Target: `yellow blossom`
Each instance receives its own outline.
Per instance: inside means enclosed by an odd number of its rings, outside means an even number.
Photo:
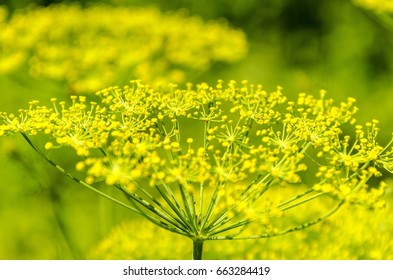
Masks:
[[[185,88],[176,86],[156,87],[144,84],[139,80],[123,87],[111,87],[97,92],[95,101],[90,103],[87,97],[71,95],[70,102],[53,100],[50,107],[42,106],[36,101],[30,102],[28,109],[21,109],[18,115],[1,113],[0,131],[4,136],[19,132],[40,155],[66,175],[88,188],[147,218],[155,224],[175,233],[189,237],[194,241],[265,238],[302,230],[325,220],[345,204],[361,204],[373,209],[384,205],[382,198],[386,185],[372,186],[369,179],[379,182],[383,170],[392,171],[393,161],[393,139],[382,147],[377,140],[379,129],[377,121],[371,121],[362,126],[353,123],[356,110],[351,98],[338,104],[321,92],[318,97],[302,93],[295,101],[288,101],[281,88],[268,92],[259,85],[253,85],[244,81],[238,86],[233,80],[226,86],[222,80],[216,86],[187,84]],[[74,168],[86,178],[79,179],[49,158],[32,140],[38,133],[49,139],[46,143],[57,143],[57,148],[71,147],[79,158]],[[106,184],[117,189],[127,197],[129,205],[96,189],[99,184]],[[330,207],[322,207],[312,215],[290,220],[291,214],[307,212],[308,206],[325,200],[330,201]],[[343,126],[353,129],[353,134],[344,134]],[[52,148],[52,144],[47,144],[45,148]]]
[[[155,7],[118,7],[106,5],[90,5],[84,8],[77,4],[58,4],[45,7],[31,6],[23,10],[15,11],[10,18],[6,19],[4,8],[0,7],[0,48],[2,52],[0,58],[0,73],[10,73],[25,65],[29,66],[29,72],[33,77],[46,78],[58,81],[65,81],[71,93],[84,93],[96,91],[111,84],[126,75],[154,83],[171,82],[183,82],[189,72],[206,70],[215,60],[230,63],[238,61],[247,54],[247,44],[245,35],[242,31],[232,28],[224,21],[203,22],[199,17],[192,17],[183,12],[162,13]]]

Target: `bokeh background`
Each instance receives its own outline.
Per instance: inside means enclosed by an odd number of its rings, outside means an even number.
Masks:
[[[379,120],[381,128],[380,143],[387,143],[391,137],[393,129],[393,26],[389,11],[375,10],[351,0],[234,0],[230,1],[156,0],[151,1],[136,0],[78,1],[83,8],[95,2],[124,7],[154,7],[163,13],[168,13],[181,10],[206,22],[210,20],[225,20],[234,28],[242,30],[247,35],[248,53],[243,58],[230,63],[216,62],[194,73],[186,80],[195,83],[204,82],[215,84],[218,79],[229,80],[247,80],[252,83],[261,83],[268,91],[282,85],[286,95],[293,99],[300,91],[317,95],[320,89],[327,90],[328,95],[339,102],[351,96],[358,100],[358,122],[363,123],[374,118]],[[190,241],[156,228],[123,209],[84,189],[43,162],[27,145],[19,135],[0,139],[0,259],[128,259],[174,259],[189,258],[191,254]],[[386,195],[387,205],[385,209],[376,211],[360,208],[345,209],[325,223],[302,232],[267,240],[206,243],[206,259],[393,259],[393,233],[392,194],[389,188]],[[17,112],[17,108],[24,108],[29,100],[38,99],[48,100],[52,97],[64,98],[68,94],[62,83],[47,79],[38,79],[30,76],[26,68],[22,67],[12,72],[0,75],[0,111]],[[16,13],[32,4],[44,7],[60,3],[72,3],[67,1],[0,0],[0,4],[8,8],[8,20]],[[65,153],[61,158],[64,166],[72,166],[72,156]],[[369,3],[385,2],[376,0]],[[392,185],[389,175],[385,174]]]

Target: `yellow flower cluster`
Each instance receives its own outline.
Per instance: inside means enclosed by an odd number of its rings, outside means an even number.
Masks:
[[[155,89],[136,80],[123,88],[111,87],[97,92],[95,100],[88,102],[85,96],[72,96],[69,103],[52,99],[53,106],[42,106],[36,101],[31,102],[29,109],[21,110],[19,115],[1,113],[0,136],[20,132],[37,151],[52,164],[75,180],[90,188],[102,181],[117,188],[125,194],[131,203],[129,209],[139,213],[158,225],[181,235],[204,240],[221,239],[263,238],[301,230],[324,220],[338,210],[344,203],[363,204],[376,208],[383,206],[381,199],[386,185],[382,183],[379,187],[367,184],[371,178],[380,178],[382,168],[392,172],[393,155],[392,140],[384,147],[377,142],[378,126],[375,120],[362,126],[355,124],[354,114],[357,110],[352,99],[336,104],[321,91],[319,98],[301,93],[295,101],[288,101],[280,88],[273,92],[264,91],[263,86],[231,81],[226,85],[221,80],[213,87],[203,83],[195,86],[188,84],[183,90],[175,85]],[[76,170],[87,174],[83,180],[76,178],[49,159],[28,138],[39,133],[45,134],[52,139],[44,146],[47,150],[69,145],[81,159],[76,164]],[[300,220],[292,225],[288,218],[291,211],[328,198],[331,207],[320,207],[313,219]],[[354,139],[344,133],[344,129],[354,128]],[[249,233],[248,227],[257,232]]]
[[[242,31],[231,28],[225,21],[211,21],[206,23],[197,17],[191,17],[181,12],[163,14],[157,8],[134,8],[93,5],[83,8],[76,4],[59,4],[43,8],[33,7],[14,13],[8,21],[6,8],[0,6],[0,73],[10,73],[22,65],[27,65],[32,76],[47,78],[63,82],[68,86],[70,93],[94,92],[113,83],[126,81],[133,77],[154,83],[166,81],[183,82],[188,74],[208,69],[213,62],[218,61],[233,63],[244,57],[247,52],[247,44],[245,35]]]
[[[354,4],[370,10],[372,10],[381,13],[386,12],[390,13],[393,12],[393,1],[391,0],[352,0]]]

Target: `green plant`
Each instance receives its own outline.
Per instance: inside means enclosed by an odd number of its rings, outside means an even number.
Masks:
[[[82,185],[142,216],[161,227],[191,239],[193,243],[193,259],[201,259],[204,241],[211,240],[253,239],[273,237],[304,229],[325,220],[346,203],[380,207],[384,204],[381,198],[387,185],[381,182],[379,186],[369,185],[369,179],[382,177],[381,169],[393,171],[392,140],[383,147],[377,141],[378,121],[374,120],[363,125],[357,125],[353,115],[357,111],[353,97],[337,105],[322,92],[316,97],[302,93],[296,101],[288,101],[281,88],[269,93],[259,85],[249,85],[245,80],[239,85],[233,80],[226,87],[221,80],[214,88],[204,83],[195,86],[188,84],[184,90],[174,85],[156,88],[134,81],[129,85],[122,88],[113,87],[97,92],[97,99],[88,102],[86,97],[71,96],[71,103],[51,99],[53,106],[41,106],[38,101],[32,101],[29,108],[20,110],[18,115],[1,113],[0,136],[20,132],[34,150],[53,166]],[[71,147],[81,159],[75,163],[75,172],[70,173],[46,154],[30,137],[41,134],[49,138],[43,146],[48,150]],[[113,186],[126,196],[127,202],[108,195],[97,188],[101,184]],[[288,219],[289,215],[302,213],[310,203],[318,203],[324,201],[311,216]],[[352,129],[355,134],[351,137],[344,132]],[[86,174],[84,178],[78,178],[80,173]]]

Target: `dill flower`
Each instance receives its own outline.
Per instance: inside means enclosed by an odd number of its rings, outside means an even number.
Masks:
[[[378,142],[378,121],[374,120],[363,125],[356,124],[354,116],[358,109],[353,98],[337,104],[322,91],[316,96],[300,93],[297,100],[289,101],[280,87],[269,93],[260,85],[231,81],[226,86],[220,79],[216,86],[187,84],[183,89],[173,84],[166,87],[157,88],[135,81],[122,88],[114,86],[97,92],[94,101],[88,102],[86,97],[71,96],[69,103],[52,99],[53,106],[43,106],[37,101],[32,101],[28,109],[19,110],[19,115],[1,113],[0,136],[20,132],[34,149],[52,165],[82,185],[141,215],[157,225],[175,233],[188,237],[194,242],[194,259],[201,259],[204,240],[254,239],[271,237],[301,230],[325,220],[345,204],[359,204],[378,209],[384,205],[382,198],[386,184],[381,181],[379,186],[369,184],[370,179],[379,181],[383,170],[391,171],[393,159],[392,140],[385,146]],[[85,178],[78,178],[48,157],[30,138],[39,133],[49,137],[45,149],[71,147],[80,158],[75,165],[76,170],[85,174]],[[129,204],[102,193],[96,187],[103,183],[112,186],[126,195]],[[308,209],[308,205],[327,200],[329,206],[317,207],[317,211],[294,220],[290,216]],[[344,133],[343,126],[353,128],[354,135]]]
[[[242,31],[231,28],[225,21],[215,21],[203,22],[200,18],[189,16],[183,12],[163,13],[154,7],[146,8],[116,7],[105,5],[93,5],[83,8],[76,4],[58,4],[43,8],[33,6],[16,12],[7,20],[5,8],[0,7],[0,73],[10,73],[25,65],[33,77],[51,79],[66,84],[71,93],[81,93],[94,92],[117,81],[123,82],[124,77],[133,77],[154,83],[169,81],[176,82],[183,82],[188,74],[203,71],[209,68],[212,63],[217,61],[231,63],[238,61],[247,54],[247,44],[245,35]]]

